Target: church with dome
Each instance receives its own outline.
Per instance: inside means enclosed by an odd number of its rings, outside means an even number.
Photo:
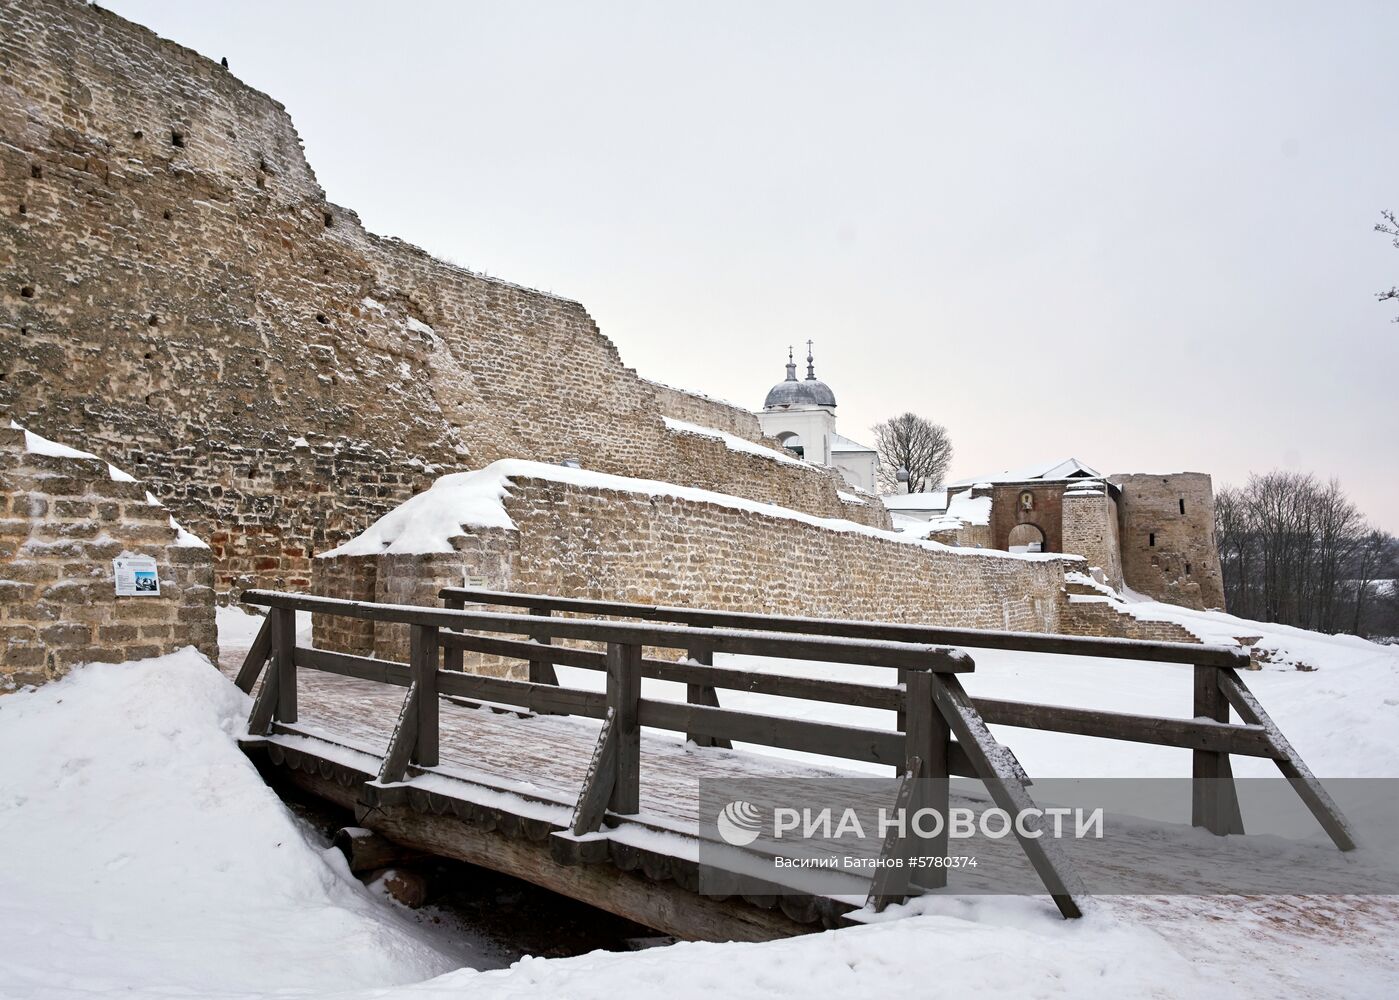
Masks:
[[[851,486],[870,494],[877,493],[878,454],[874,449],[837,433],[835,412],[837,403],[832,389],[815,375],[812,341],[807,341],[806,377],[798,380],[796,364],[790,346],[785,378],[770,389],[757,416],[764,436],[778,440],[786,448],[806,461],[837,469]]]

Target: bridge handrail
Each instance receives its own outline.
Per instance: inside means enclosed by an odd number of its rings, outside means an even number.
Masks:
[[[438,591],[441,600],[574,614],[599,615],[709,627],[744,628],[842,638],[929,643],[949,646],[1164,662],[1224,668],[1247,668],[1249,659],[1246,649],[1221,645],[1098,637],[1065,636],[1041,633],[941,627],[863,620],[850,620],[726,611],[535,595],[478,588],[446,587]]]
[[[682,649],[700,645],[719,652],[941,672],[958,673],[974,670],[974,663],[965,652],[938,645],[898,641],[827,636],[794,636],[785,632],[695,627],[669,624],[639,625],[623,622],[486,613],[408,605],[384,604],[262,590],[247,590],[240,597],[244,603],[262,607],[314,612],[365,620],[468,631],[489,631]]]

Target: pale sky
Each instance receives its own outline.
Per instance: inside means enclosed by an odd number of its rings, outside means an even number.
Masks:
[[[217,60],[288,107],[329,199],[357,211],[370,230],[402,238],[467,267],[579,300],[641,375],[756,407],[783,371],[787,344],[815,340],[818,373],[836,391],[840,432],[870,443],[873,422],[909,409],[947,425],[957,447],[952,479],[1073,455],[1105,472],[1210,471],[1217,487],[1278,466],[1337,477],[1375,522],[1399,532],[1399,326],[1373,293],[1399,282],[1399,252],[1371,228],[1382,210],[1399,205],[1399,3],[816,4],[812,3],[197,3],[103,0],[104,6]]]

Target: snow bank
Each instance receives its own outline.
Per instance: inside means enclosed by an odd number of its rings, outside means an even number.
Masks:
[[[470,528],[515,529],[503,505],[513,479],[531,478],[545,479],[586,488],[673,498],[724,507],[807,524],[832,531],[861,534],[880,539],[969,556],[1037,561],[1075,560],[1080,557],[1057,554],[1015,554],[992,550],[956,548],[896,531],[880,529],[842,519],[821,518],[779,506],[696,488],[523,460],[499,460],[478,471],[442,476],[427,490],[412,497],[345,544],[319,554],[319,558],[355,555],[447,553],[455,550],[451,540]]]
[[[430,946],[419,930],[377,901],[351,876],[337,852],[321,849],[266,785],[233,741],[248,709],[248,700],[192,649],[135,664],[86,666],[41,689],[0,698],[0,953],[0,996],[198,995],[253,991],[362,989],[417,981],[459,965]]]

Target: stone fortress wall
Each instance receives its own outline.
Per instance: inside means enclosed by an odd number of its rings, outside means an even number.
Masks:
[[[24,431],[10,428],[8,418],[0,422],[0,692],[57,678],[81,661],[115,662],[166,654],[191,643],[211,658],[217,658],[211,550],[196,543],[183,544],[166,508],[148,502],[145,485],[114,476],[106,463],[91,457],[68,457],[27,450]],[[155,557],[160,585],[159,596],[116,596],[112,560],[125,554]]]
[[[1120,545],[1125,583],[1129,588],[1162,601],[1199,609],[1224,608],[1225,603],[1215,530],[1215,511],[1211,477],[1207,474],[1186,472],[1171,474],[1123,474],[1108,477],[1122,492],[1119,505]]]
[[[467,529],[450,553],[327,556],[315,559],[313,589],[328,596],[439,606],[438,589],[468,581],[478,587],[598,599],[748,611],[1047,632],[1060,631],[1066,570],[1084,572],[1084,560],[1074,556],[1016,556],[925,547],[895,540],[890,534],[839,530],[717,503],[651,495],[645,491],[580,485],[547,478],[513,478],[504,507],[516,529]],[[317,616],[314,641],[321,647],[403,661],[407,654],[407,629]]]
[[[309,584],[311,556],[347,538],[443,473],[479,467],[501,457],[580,461],[587,468],[768,498],[813,514],[888,523],[880,504],[851,505],[838,498],[839,477],[732,452],[716,439],[672,434],[662,419],[667,411],[754,440],[735,408],[688,394],[688,401],[636,377],[579,303],[465,271],[400,241],[369,235],[352,212],[326,202],[285,108],[211,61],[101,9],[71,0],[0,0],[0,408],[50,438],[75,441],[146,481],[183,523],[214,546],[216,586],[223,595],[247,586],[302,588]]]
[[[1119,534],[1119,514],[1117,502],[1101,485],[1095,484],[1089,486],[1068,488],[1061,496],[1063,550],[1082,555],[1090,567],[1100,570],[1105,584],[1119,591],[1123,584],[1123,575]]]

